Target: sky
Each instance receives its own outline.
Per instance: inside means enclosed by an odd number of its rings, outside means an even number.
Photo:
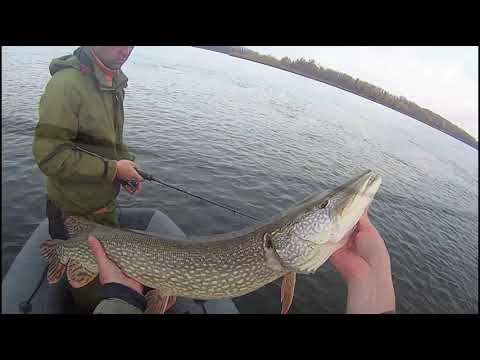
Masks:
[[[263,54],[270,54],[278,58],[285,56],[295,59],[303,57],[308,60],[313,59],[321,66],[345,73],[382,88],[393,95],[402,96],[422,107],[426,108],[440,115],[463,129],[473,136],[478,140],[478,47],[448,46],[338,46],[247,46],[246,47]]]

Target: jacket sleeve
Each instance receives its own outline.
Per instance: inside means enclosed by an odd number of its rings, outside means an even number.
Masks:
[[[123,300],[115,298],[111,298],[109,299],[105,299],[100,302],[94,310],[94,314],[142,314],[143,312],[138,307],[134,306]]]
[[[103,160],[97,157],[75,150],[74,142],[78,134],[78,115],[80,104],[80,95],[63,74],[59,73],[50,80],[40,101],[39,108],[39,120],[35,131],[33,145],[33,154],[36,162],[41,170],[45,175],[75,182],[94,183],[113,182],[116,171],[116,163],[112,160]]]
[[[126,159],[131,161],[135,161],[135,155],[132,154],[127,146],[128,145],[126,145],[122,143],[117,145],[117,151],[119,155],[119,159]]]
[[[102,299],[101,301],[94,310],[94,314],[140,314],[144,312],[147,304],[145,297],[134,290],[122,284],[116,283],[106,283],[101,287]]]

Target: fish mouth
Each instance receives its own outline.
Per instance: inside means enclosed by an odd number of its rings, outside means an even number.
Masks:
[[[367,170],[348,181],[325,196],[313,198],[313,200],[307,200],[307,205],[303,205],[304,211],[297,220],[301,225],[289,232],[286,236],[292,238],[282,243],[274,240],[274,248],[284,267],[300,273],[312,273],[327,260],[329,256],[345,244],[349,235],[353,232],[357,223],[373,199],[381,183],[381,176],[371,170]],[[294,247],[288,242],[297,243]],[[313,221],[316,225],[308,227]]]
[[[358,176],[341,188],[335,195],[336,200],[335,207],[335,212],[337,217],[336,222],[336,227],[335,232],[339,235],[343,236],[347,232],[355,225],[368,207],[369,207],[381,184],[382,180],[381,176],[375,173],[371,170],[367,170],[367,171]]]

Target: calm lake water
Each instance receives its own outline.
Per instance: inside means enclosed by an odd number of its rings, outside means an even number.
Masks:
[[[467,145],[395,111],[333,87],[280,70],[220,54],[189,47],[136,47],[124,70],[130,80],[125,103],[126,115],[125,140],[135,154],[140,167],[166,182],[212,200],[228,204],[260,219],[272,216],[315,192],[333,188],[366,169],[375,170],[383,176],[383,183],[371,207],[371,218],[384,238],[391,256],[398,313],[478,313],[478,152]],[[31,149],[39,99],[49,78],[48,64],[52,58],[71,53],[76,47],[2,47],[2,277],[36,226],[45,216],[45,178],[33,161]],[[147,183],[139,196],[120,195],[120,206],[156,208],[166,213],[189,235],[204,235],[231,231],[250,225],[248,219],[154,183]],[[346,306],[346,285],[328,262],[314,275],[299,275],[291,313],[343,313]],[[248,295],[234,299],[242,313],[278,313],[280,308],[279,281]]]

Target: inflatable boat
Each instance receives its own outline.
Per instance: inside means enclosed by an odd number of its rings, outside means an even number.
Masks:
[[[48,284],[46,277],[47,262],[40,254],[39,247],[41,242],[50,238],[48,227],[48,219],[44,219],[36,228],[14,261],[2,282],[2,314],[80,314],[79,310],[75,308],[65,277],[57,284]],[[119,208],[119,226],[126,228],[145,231],[162,235],[175,235],[185,236],[184,232],[165,214],[157,210],[145,208]],[[185,298],[177,298],[177,302],[166,314],[235,314],[240,313],[232,299],[206,300],[197,300]]]

